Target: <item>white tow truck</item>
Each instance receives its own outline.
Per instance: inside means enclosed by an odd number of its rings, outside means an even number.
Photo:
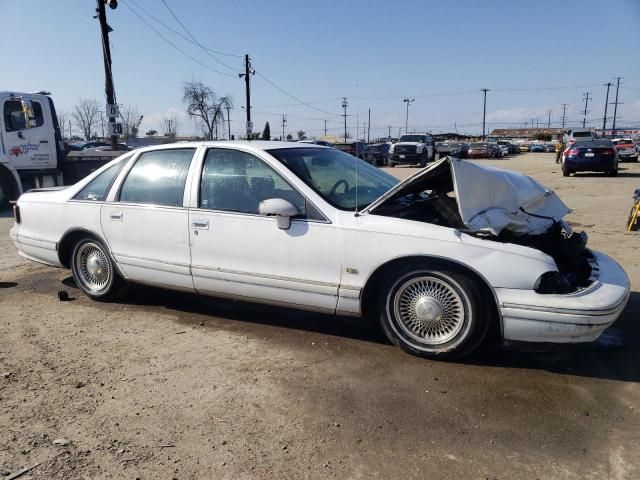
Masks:
[[[65,145],[62,138],[53,101],[47,92],[28,93],[0,91],[0,108],[2,115],[0,122],[0,210],[7,208],[10,201],[15,200],[25,191],[32,188],[50,187],[73,183],[122,152],[108,152],[92,153],[66,156]],[[80,160],[84,161],[83,168],[79,168]]]

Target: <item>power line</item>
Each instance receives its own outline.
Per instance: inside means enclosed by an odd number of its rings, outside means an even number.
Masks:
[[[188,53],[176,45],[168,39],[137,12],[126,3],[123,4],[132,12],[148,27],[157,35],[161,38],[167,43],[175,49],[196,63],[214,72],[224,76],[235,78],[235,75],[220,71],[209,65],[204,63],[192,56]]]
[[[315,107],[309,103],[304,101],[297,97],[291,94],[277,85],[262,74],[258,71],[256,71],[255,74],[285,95],[297,101],[302,105],[304,105],[312,109],[320,112],[326,114],[334,116],[341,116],[338,114],[331,112]]]
[[[238,69],[231,67],[216,57],[198,41],[195,37],[186,27],[177,16],[174,12],[169,6],[165,0],[161,0],[164,5],[174,18],[196,45],[200,47],[207,55],[220,64],[233,71],[237,73]]]
[[[130,2],[134,5],[140,10],[148,16],[168,30],[181,38],[186,41],[193,44],[198,44],[186,36],[176,30],[159,19],[143,7],[138,4],[135,0],[127,0],[127,2]],[[209,51],[218,55],[240,58],[244,56],[243,55],[228,53],[206,47],[205,48]],[[128,9],[130,7],[127,5]]]
[[[612,82],[609,82],[604,85],[607,87],[606,94],[605,104],[604,108],[603,125],[602,129],[604,133],[606,131],[607,115],[608,107],[608,103],[610,87],[612,86]]]
[[[587,92],[583,94],[583,95],[585,102],[584,116],[583,119],[582,123],[582,127],[585,128],[586,124],[586,118],[588,111],[587,106],[588,108],[588,103],[591,98],[589,97],[590,93],[591,92]]]
[[[565,128],[566,118],[566,111],[568,104],[562,104],[563,108],[562,121],[561,119],[563,129]]]
[[[621,77],[619,76],[620,77],[616,77],[617,81],[616,83],[616,87],[615,102],[613,102],[614,106],[613,128],[613,134],[615,137],[616,130],[617,110],[618,104],[622,103],[618,101],[618,97]]]

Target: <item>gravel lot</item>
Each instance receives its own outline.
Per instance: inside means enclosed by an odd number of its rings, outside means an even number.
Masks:
[[[584,174],[564,179],[551,154],[527,154],[513,158],[483,162],[525,172],[551,187],[575,210],[568,218],[575,228],[588,231],[591,247],[605,251],[624,265],[635,291],[622,318],[595,344],[558,347],[546,353],[511,352],[492,347],[459,364],[416,359],[389,345],[376,326],[361,321],[211,299],[141,287],[119,304],[95,304],[81,295],[67,271],[34,264],[18,257],[7,233],[14,221],[4,217],[0,226],[0,475],[40,463],[21,478],[231,479],[266,478],[417,479],[432,478],[471,479],[640,479],[640,263],[637,258],[639,235],[623,232],[633,190],[640,186],[640,165],[623,163],[618,178]],[[75,300],[60,303],[55,294],[65,288]],[[401,178],[414,172],[413,167],[388,170]]]

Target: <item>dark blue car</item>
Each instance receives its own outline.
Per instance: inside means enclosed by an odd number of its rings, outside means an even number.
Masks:
[[[562,168],[563,176],[568,176],[572,173],[580,171],[588,171],[603,172],[615,176],[618,172],[618,166],[619,158],[612,141],[599,139],[597,140],[577,141],[571,145],[564,155]]]

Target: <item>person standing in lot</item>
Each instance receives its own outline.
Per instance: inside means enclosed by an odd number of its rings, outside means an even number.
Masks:
[[[564,151],[565,147],[564,138],[559,138],[556,143],[555,149],[556,155],[556,164],[561,163],[560,161],[562,156],[562,152]]]

